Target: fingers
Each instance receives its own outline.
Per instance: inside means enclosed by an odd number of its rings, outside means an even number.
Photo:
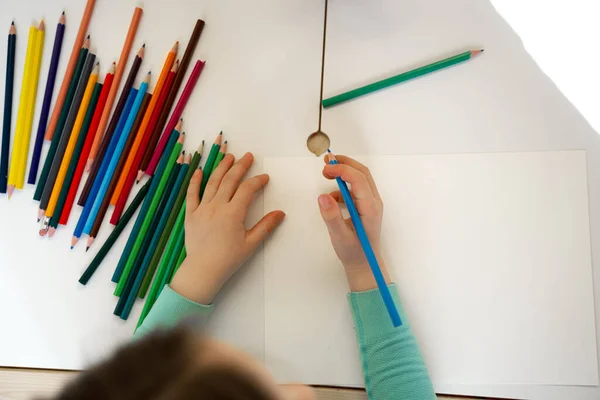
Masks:
[[[342,203],[344,202],[343,197],[340,191],[338,190],[331,192],[328,194],[333,197],[337,203]]]
[[[363,164],[353,159],[353,158],[341,155],[336,155],[336,158],[340,164],[347,165],[361,172],[366,177],[372,191],[375,197],[379,200],[381,200],[376,184],[372,175],[369,169]],[[326,155],[324,159],[325,164],[329,164],[328,160]]]
[[[264,216],[256,225],[247,232],[246,237],[248,243],[252,246],[252,250],[254,250],[277,228],[283,221],[285,217],[285,212],[278,210],[277,211],[273,211]]]
[[[241,184],[235,193],[230,202],[237,204],[235,205],[241,207],[245,210],[249,207],[254,197],[254,194],[263,188],[267,184],[269,180],[269,176],[266,174],[260,174],[262,175],[255,176],[247,180]]]
[[[233,155],[228,153],[223,158],[218,166],[215,170],[211,175],[208,181],[201,200],[203,204],[212,200],[216,194],[223,178],[232,166],[234,161]],[[207,170],[206,173],[210,173]]]
[[[199,198],[202,179],[202,169],[197,169],[191,177],[187,191],[186,200],[186,215],[189,215],[195,211],[198,207],[200,203],[200,198]]]
[[[323,174],[328,179],[340,178],[351,185],[352,193],[357,200],[365,200],[374,199],[374,195],[366,177],[362,172],[348,165],[340,164],[335,165],[327,165],[324,167]]]
[[[238,188],[240,182],[254,162],[254,156],[250,153],[246,153],[243,157],[238,160],[237,163],[230,168],[223,178],[215,196],[214,199],[221,202],[229,202]]]
[[[328,194],[323,194],[319,196],[318,201],[321,215],[326,225],[332,240],[337,240],[343,237],[349,233],[349,228],[345,222],[339,205],[334,197]]]

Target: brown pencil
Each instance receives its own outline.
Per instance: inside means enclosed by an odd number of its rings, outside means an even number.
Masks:
[[[142,161],[140,170],[142,174],[147,167],[153,155],[154,150],[160,137],[161,131],[163,130],[171,109],[183,80],[205,24],[202,20],[198,19],[196,23],[188,44],[176,74],[175,79],[168,96],[157,123],[155,126],[151,136]]]

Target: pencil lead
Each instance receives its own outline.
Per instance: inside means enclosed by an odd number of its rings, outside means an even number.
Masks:
[[[142,48],[145,48],[146,46],[145,42],[142,46]]]
[[[11,24],[12,25],[14,26],[15,24],[14,19]]]
[[[62,15],[65,15],[65,11],[64,12],[63,10]]]
[[[73,250],[74,246],[70,246],[70,250]]]
[[[85,38],[89,40],[90,38],[90,34],[87,34],[89,35]]]
[[[86,246],[86,248],[85,252],[87,253],[90,247],[88,246]]]

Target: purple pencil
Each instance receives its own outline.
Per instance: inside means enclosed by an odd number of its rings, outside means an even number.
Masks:
[[[59,20],[55,37],[52,56],[46,86],[44,98],[40,116],[36,138],[33,151],[32,160],[29,172],[28,179],[28,184],[35,184],[36,182],[45,132],[50,110],[56,78],[58,65],[60,57],[64,35],[66,19],[64,11]]]

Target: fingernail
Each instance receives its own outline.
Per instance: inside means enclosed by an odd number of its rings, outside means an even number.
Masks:
[[[321,195],[318,197],[318,201],[322,209],[326,210],[330,208],[331,208],[332,204],[328,195]]]

